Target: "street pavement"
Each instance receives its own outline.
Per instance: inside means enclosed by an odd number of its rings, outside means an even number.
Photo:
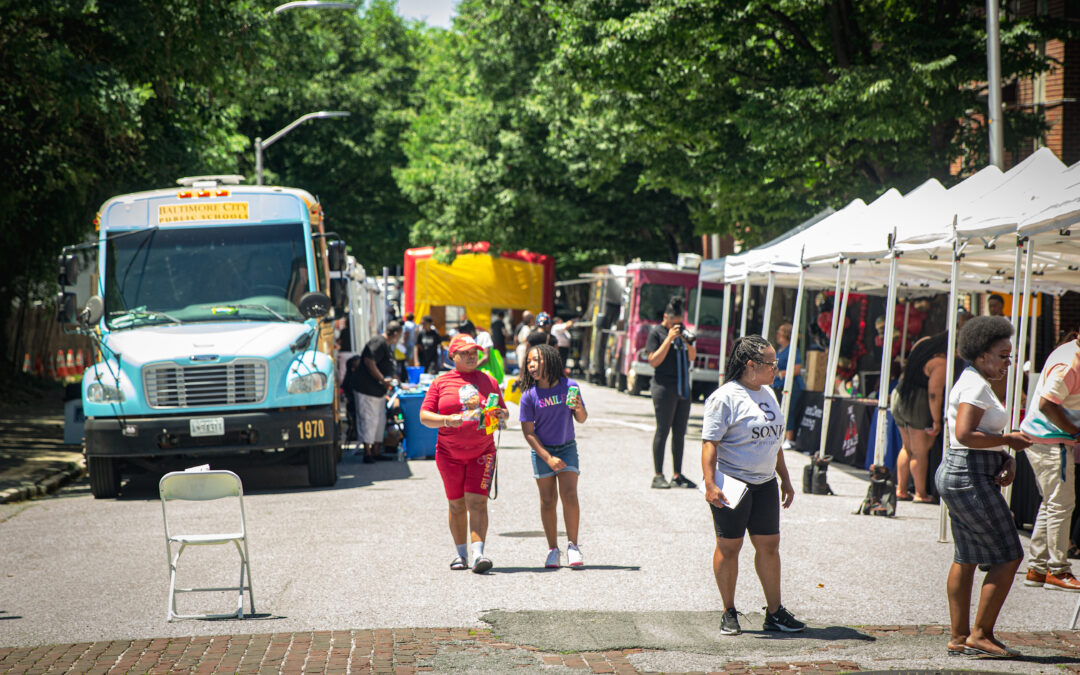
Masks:
[[[811,627],[799,636],[780,636],[760,631],[763,601],[748,542],[742,551],[736,600],[745,634],[734,637],[719,636],[721,605],[709,566],[714,543],[708,507],[695,489],[651,490],[651,400],[587,385],[582,389],[591,417],[580,429],[583,570],[543,570],[545,547],[527,447],[516,427],[503,432],[500,442],[498,498],[489,504],[491,526],[486,551],[496,566],[487,576],[448,570],[453,553],[441,484],[433,460],[365,464],[347,456],[334,489],[308,489],[304,466],[234,466],[244,480],[257,613],[243,620],[165,622],[168,571],[154,474],[128,480],[118,500],[93,500],[84,478],[48,497],[0,505],[0,673],[81,671],[105,667],[120,672],[330,672],[429,669],[444,672],[680,672],[690,671],[795,672],[952,668],[1004,672],[1080,672],[1080,632],[1065,630],[1078,595],[1015,584],[998,622],[1001,637],[1024,652],[1024,659],[993,662],[945,656],[947,610],[943,588],[953,545],[938,542],[938,508],[902,502],[896,519],[851,515],[867,489],[864,473],[829,469],[834,496],[802,495],[782,515],[783,603]],[[234,583],[235,551],[195,548],[181,558],[181,584]],[[701,404],[694,404],[684,469],[688,476],[699,478]],[[798,488],[805,457],[794,452],[785,455]],[[235,600],[211,596],[222,610]]]

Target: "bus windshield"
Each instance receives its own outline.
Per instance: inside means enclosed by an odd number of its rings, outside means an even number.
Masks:
[[[723,301],[724,291],[715,289],[703,289],[698,325],[718,327],[722,325]],[[693,321],[697,299],[697,288],[691,288],[689,303],[686,309],[688,320]]]
[[[301,296],[308,291],[307,257],[301,222],[271,225],[158,228],[113,235],[106,243],[105,309],[107,324],[112,330],[156,323],[178,323],[229,320],[303,321],[297,306]]]
[[[638,318],[643,321],[658,322],[663,321],[663,313],[668,303],[673,296],[685,297],[685,287],[676,285],[650,284],[643,284],[639,289]]]

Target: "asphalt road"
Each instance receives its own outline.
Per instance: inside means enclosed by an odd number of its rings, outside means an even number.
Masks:
[[[516,641],[562,651],[649,645],[670,651],[650,656],[658,669],[671,669],[677,654],[684,670],[717,650],[716,629],[722,607],[709,567],[714,543],[709,509],[696,489],[651,490],[651,400],[586,385],[582,390],[591,418],[578,431],[582,468],[581,484],[583,570],[543,570],[545,549],[528,451],[518,429],[501,434],[498,499],[491,503],[487,552],[496,566],[487,576],[448,570],[453,553],[441,484],[433,460],[368,464],[346,457],[335,489],[308,489],[303,465],[238,469],[244,479],[257,615],[243,621],[165,622],[168,573],[156,476],[144,475],[127,482],[120,500],[94,500],[84,479],[51,498],[0,506],[0,647],[142,637],[387,627],[491,626]],[[812,651],[813,640],[860,642],[848,625],[948,624],[944,587],[953,545],[937,543],[938,508],[903,502],[895,519],[851,515],[867,489],[864,478],[832,468],[828,477],[836,496],[797,495],[793,506],[782,514],[783,604],[818,630],[808,643],[787,642],[791,654]],[[1065,629],[1078,595],[1024,587],[1018,578],[998,622],[1002,630]],[[181,561],[182,583],[231,583],[237,575],[235,556],[214,548],[193,549]],[[744,628],[759,627],[762,600],[749,541],[743,551],[736,606],[745,613]],[[700,476],[699,439],[702,405],[694,404],[685,470],[693,478]],[[921,639],[879,648],[910,657],[921,649],[940,657],[945,641]],[[794,452],[786,454],[793,476],[800,476],[806,458]],[[761,634],[740,636],[748,650],[759,649]],[[232,599],[217,597],[218,607],[227,608]]]

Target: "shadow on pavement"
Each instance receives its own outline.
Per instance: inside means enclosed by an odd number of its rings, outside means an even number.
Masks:
[[[341,490],[374,486],[378,482],[411,478],[412,473],[407,462],[381,461],[371,464],[364,464],[361,457],[345,457],[338,465],[338,480],[333,487],[312,487],[308,485],[307,468],[305,464],[279,463],[254,467],[249,459],[232,457],[222,457],[200,461],[196,459],[177,464],[175,470],[207,463],[214,469],[226,469],[236,472],[243,482],[245,495],[287,493],[328,490]],[[118,501],[158,500],[158,484],[165,471],[144,471],[125,475]],[[88,479],[84,478],[58,492],[56,498],[70,498],[88,495],[90,491]]]
[[[805,639],[829,641],[850,640],[869,642],[876,642],[877,638],[851,627],[843,626],[813,627],[808,626],[803,632],[795,633],[787,633],[774,631],[754,630],[743,630],[743,634],[748,634],[760,639],[782,640],[787,639]]]
[[[490,574],[505,574],[526,572],[535,573],[548,573],[557,572],[564,567],[558,568],[532,567],[500,567],[496,566],[492,570]],[[590,570],[609,571],[640,571],[640,566],[598,565],[586,565],[579,568],[565,567],[573,572],[585,572]]]

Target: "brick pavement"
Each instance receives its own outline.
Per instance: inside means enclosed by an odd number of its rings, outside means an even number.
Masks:
[[[466,668],[500,671],[528,668],[561,667],[586,673],[638,673],[630,658],[642,649],[578,653],[548,653],[533,647],[502,642],[488,630],[461,628],[386,629],[159,638],[41,646],[0,648],[0,673],[33,675],[51,673],[244,673],[251,674],[288,673],[389,673],[398,674]],[[845,661],[810,661],[751,663],[736,660],[726,663],[722,672],[745,675],[841,673],[880,668],[880,664]],[[1055,650],[1065,656],[1080,656],[1080,631],[1000,632],[998,636],[1012,646]],[[945,635],[943,626],[864,626],[859,629],[870,635]],[[1064,665],[1069,672],[1080,672],[1079,663]]]

